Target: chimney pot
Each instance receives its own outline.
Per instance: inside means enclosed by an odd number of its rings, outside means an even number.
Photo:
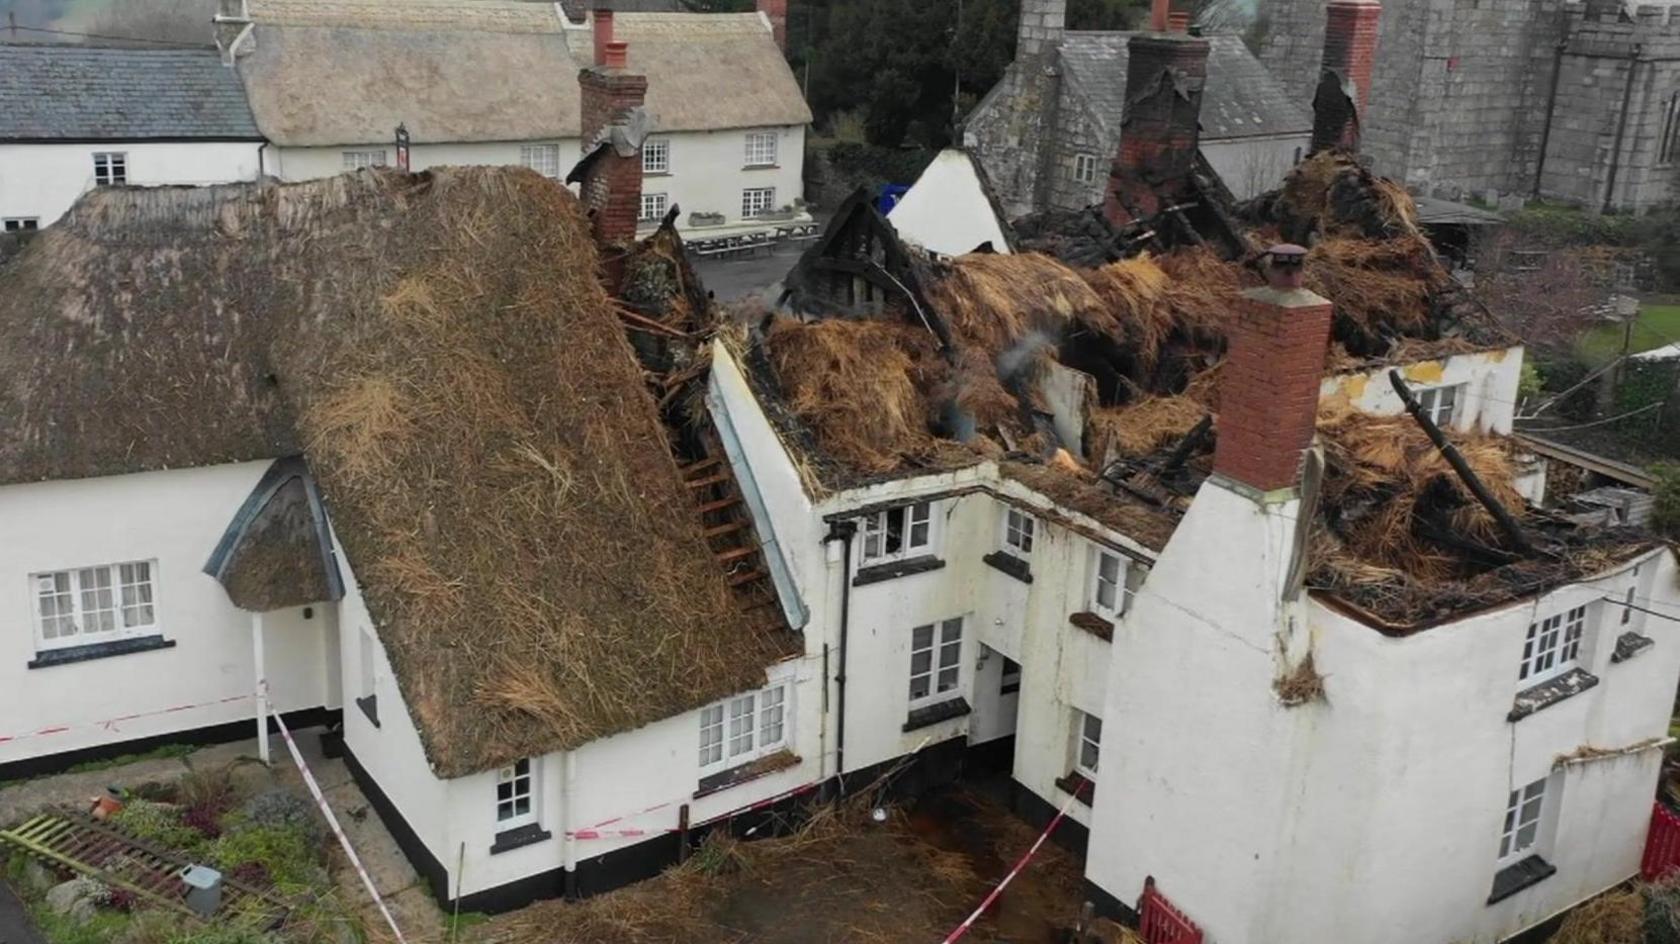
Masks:
[[[614,15],[612,10],[604,8],[598,8],[593,11],[593,26],[594,66],[606,66],[607,45],[613,41],[614,31]]]
[[[1189,32],[1190,14],[1186,12],[1173,11],[1168,14],[1168,27],[1170,32],[1187,34]]]
[[[627,66],[627,58],[628,42],[614,40],[607,43],[605,49],[603,65],[607,70],[624,70]]]
[[[1294,244],[1284,243],[1271,246],[1266,253],[1265,266],[1267,282],[1271,287],[1281,290],[1299,289],[1303,287],[1304,277],[1304,260],[1307,253],[1307,248]]]

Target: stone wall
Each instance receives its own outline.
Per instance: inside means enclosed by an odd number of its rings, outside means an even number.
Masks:
[[[1060,77],[1052,64],[1054,57],[1038,57],[1010,64],[1003,77],[974,110],[963,127],[963,144],[984,166],[994,190],[1007,215],[1013,219],[1042,208],[1049,175],[1040,175],[1040,168],[1054,144]]]
[[[1100,203],[1114,155],[1114,147],[1104,136],[1101,126],[1078,94],[1065,94],[1056,111],[1054,150],[1045,163],[1049,178],[1046,197],[1049,207],[1068,210],[1078,210]],[[1095,162],[1092,179],[1082,182],[1076,178],[1077,155],[1090,154]]]

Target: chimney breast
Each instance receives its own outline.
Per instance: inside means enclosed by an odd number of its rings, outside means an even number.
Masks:
[[[1206,76],[1209,41],[1182,33],[1140,33],[1131,37],[1128,44],[1127,95],[1119,145],[1105,193],[1104,212],[1117,226],[1157,213],[1163,207],[1161,194],[1174,192],[1193,170],[1199,145],[1199,113]]]
[[[1021,0],[1016,53],[1016,60],[1022,60],[1042,56],[1059,46],[1065,34],[1067,0]]]
[[[593,19],[592,30],[594,54],[593,63],[598,66],[606,65],[607,45],[613,41],[614,29],[614,15],[611,9],[599,8],[593,11]]]
[[[757,9],[770,23],[775,42],[785,55],[787,51],[787,42],[788,0],[757,0]]]
[[[1328,6],[1320,79],[1313,103],[1314,121],[1311,150],[1315,153],[1330,148],[1358,151],[1360,136],[1360,123],[1366,112],[1375,60],[1382,8],[1378,0],[1330,0]]]
[[[581,109],[581,129],[586,155],[604,143],[604,149],[595,158],[581,182],[580,195],[585,207],[592,211],[598,239],[611,245],[633,242],[640,214],[643,173],[641,156],[628,132],[631,114],[645,104],[647,77],[627,72],[627,43],[613,40],[603,49],[603,64],[580,71]],[[621,142],[629,154],[620,153]]]
[[[1318,401],[1330,333],[1332,306],[1329,301],[1303,288],[1291,287],[1304,250],[1296,246],[1278,246],[1268,254],[1268,286],[1244,292],[1229,339],[1228,353],[1220,371],[1218,429],[1214,472],[1263,493],[1297,486],[1303,451],[1310,445],[1316,424]]]

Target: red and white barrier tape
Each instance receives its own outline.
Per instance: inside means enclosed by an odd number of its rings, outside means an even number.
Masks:
[[[570,838],[581,841],[647,837],[657,835],[666,835],[680,832],[680,828],[624,829],[602,829],[598,827],[634,818],[671,806],[678,805],[678,801],[671,801],[634,813],[614,817],[594,826],[564,833]],[[815,789],[820,782],[815,781],[691,825],[691,829],[703,827],[746,813],[752,812]]]
[[[372,897],[400,944],[406,944],[406,939],[343,830],[284,722],[277,712],[272,717],[278,725],[280,732],[295,763],[299,770],[308,789],[338,840],[367,890]],[[267,683],[260,683],[265,689]]]
[[[1024,870],[1069,811],[1078,796],[1070,796],[1036,840],[998,884],[986,897],[969,917],[965,920],[945,938],[942,944],[954,944],[967,934],[978,920],[992,905],[1018,874]]]
[[[135,713],[99,721],[58,724],[27,732],[10,735],[0,735],[0,745],[16,741],[64,733],[82,728],[98,728],[115,731],[120,724],[151,717],[157,717],[196,709],[213,707],[253,699],[255,695],[248,693],[202,703],[179,705],[155,711]]]

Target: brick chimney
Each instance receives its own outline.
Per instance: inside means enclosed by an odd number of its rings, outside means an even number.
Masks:
[[[1164,207],[1195,166],[1199,143],[1199,113],[1206,76],[1209,44],[1206,39],[1175,32],[1148,32],[1130,38],[1125,106],[1118,152],[1113,161],[1104,201],[1105,215],[1118,226],[1152,215]],[[1157,12],[1165,19],[1165,3],[1157,4]]]
[[[1036,58],[1054,50],[1061,42],[1066,30],[1066,12],[1067,0],[1021,0],[1016,53],[1016,60]]]
[[[1267,260],[1269,286],[1245,291],[1239,306],[1219,380],[1218,433],[1213,472],[1263,493],[1296,487],[1302,458],[1313,437],[1331,325],[1332,303],[1299,285],[1305,248],[1283,244],[1270,249]]]
[[[593,213],[597,235],[602,242],[616,244],[634,241],[641,207],[642,163],[639,148],[646,129],[642,109],[647,88],[647,77],[627,72],[627,43],[611,40],[602,51],[603,63],[580,72],[582,137],[586,157],[602,144],[606,145],[581,180],[581,198],[586,208]]]
[[[787,42],[788,0],[757,0],[757,10],[769,21],[775,41],[785,55],[787,51]]]
[[[604,65],[606,60],[607,45],[614,40],[614,15],[612,10],[607,8],[597,8],[592,12],[593,65],[599,67]]]
[[[1360,123],[1366,112],[1375,58],[1382,7],[1379,0],[1331,0],[1328,4],[1320,78],[1313,102],[1314,118],[1311,149],[1315,153],[1332,147],[1358,152],[1360,140]]]

